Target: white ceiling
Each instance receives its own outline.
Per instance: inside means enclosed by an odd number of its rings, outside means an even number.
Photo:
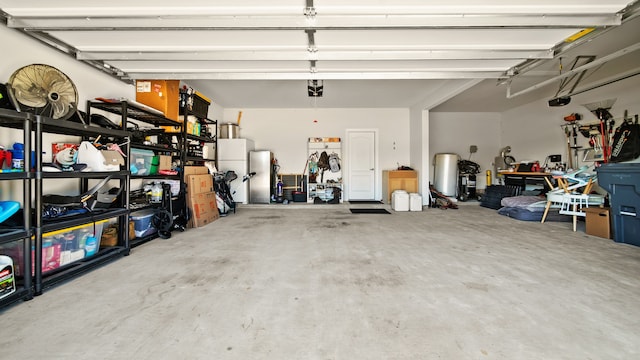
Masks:
[[[599,58],[640,41],[640,28],[634,18],[638,7],[637,1],[617,0],[490,0],[479,2],[475,0],[400,0],[392,2],[376,0],[280,0],[264,5],[264,1],[215,1],[193,0],[177,5],[174,0],[159,0],[139,2],[117,0],[95,3],[64,0],[19,2],[0,0],[0,8],[9,27],[19,29],[77,58],[127,81],[144,78],[179,79],[206,94],[223,107],[255,108],[348,107],[408,107],[417,103],[449,81],[484,81],[444,103],[438,109],[445,111],[501,111],[528,101],[533,97],[553,96],[558,87],[555,83],[512,99],[506,97],[507,80],[511,79],[513,88],[522,89],[559,74],[559,57],[563,56],[565,69],[570,69],[571,62],[577,55],[595,55]],[[612,62],[617,62],[616,72],[631,70],[638,64],[638,51],[632,50]],[[310,79],[324,80],[323,98],[308,98],[306,86]],[[584,75],[592,81],[605,77],[608,65],[604,65]],[[566,39],[591,26],[594,31],[572,42]]]

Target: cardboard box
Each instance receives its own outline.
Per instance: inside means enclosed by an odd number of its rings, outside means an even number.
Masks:
[[[171,170],[172,168],[172,157],[168,155],[159,155],[159,163],[158,170]]]
[[[208,174],[209,172],[207,167],[203,166],[185,166],[184,168],[184,172],[185,178],[189,176],[189,175],[204,174]]]
[[[204,193],[213,192],[213,177],[208,174],[201,174],[199,175],[190,175],[186,177],[187,187],[187,191],[189,196],[197,194]]]
[[[581,209],[586,213],[586,233],[590,235],[596,236],[609,239],[611,238],[610,213],[610,208],[589,207],[591,208],[585,208]]]
[[[191,218],[188,225],[190,227],[200,227],[208,224],[218,219],[219,217],[215,192],[205,192],[207,193],[194,194],[190,194],[187,204],[191,212]]]
[[[136,80],[136,101],[156,109],[163,112],[167,118],[177,121],[179,120],[179,96],[180,80]]]

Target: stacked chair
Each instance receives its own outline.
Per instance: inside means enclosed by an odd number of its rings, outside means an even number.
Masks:
[[[574,172],[554,177],[559,186],[554,186],[549,179],[545,178],[551,190],[547,194],[547,201],[541,222],[544,223],[547,216],[548,212],[552,205],[559,206],[559,213],[573,216],[573,231],[576,231],[577,223],[577,216],[585,217],[586,213],[581,209],[594,205],[600,205],[604,203],[604,196],[596,194],[590,194],[596,179],[596,174],[583,174],[588,168],[588,166],[584,166]]]

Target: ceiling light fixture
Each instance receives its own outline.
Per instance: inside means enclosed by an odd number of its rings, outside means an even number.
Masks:
[[[311,97],[317,98],[318,97],[322,97],[323,95],[323,80],[308,80],[308,87],[307,85],[308,92],[308,96]]]

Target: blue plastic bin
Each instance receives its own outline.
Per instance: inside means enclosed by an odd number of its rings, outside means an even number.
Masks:
[[[598,184],[609,192],[610,196],[611,210],[613,222],[613,239],[617,242],[630,244],[640,246],[640,163],[619,163],[615,164],[605,164],[596,169],[598,176]]]

